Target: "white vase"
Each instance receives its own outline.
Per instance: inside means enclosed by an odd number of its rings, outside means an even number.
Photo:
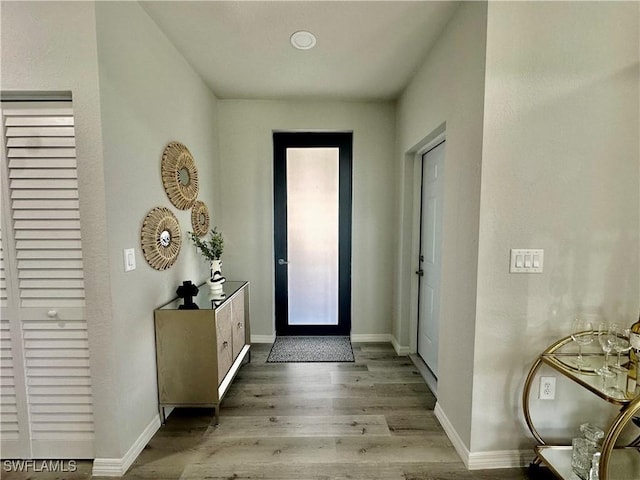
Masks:
[[[225,283],[226,279],[223,275],[222,277],[221,268],[222,263],[221,259],[211,260],[210,269],[210,277],[208,281],[211,293],[216,294],[223,294],[223,289],[222,285]]]

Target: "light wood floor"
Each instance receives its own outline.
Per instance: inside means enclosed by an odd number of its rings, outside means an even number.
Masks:
[[[219,427],[211,427],[212,411],[199,409],[177,409],[169,417],[123,478],[130,480],[221,480],[240,479],[285,480],[528,480],[527,469],[467,471],[433,414],[435,399],[408,358],[397,356],[390,344],[354,344],[355,363],[266,364],[270,345],[253,345],[251,363],[242,367],[222,404]],[[71,474],[0,474],[4,480],[90,479],[90,463],[81,463],[78,472]],[[555,478],[543,471],[537,478]]]

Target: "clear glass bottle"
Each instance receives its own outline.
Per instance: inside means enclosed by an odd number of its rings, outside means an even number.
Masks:
[[[573,446],[571,465],[574,472],[583,480],[589,480],[590,471],[591,471],[594,454],[598,452],[598,447],[597,443],[604,437],[604,432],[599,428],[589,423],[585,423],[580,426],[580,430],[585,437],[574,438],[572,442],[572,448]]]

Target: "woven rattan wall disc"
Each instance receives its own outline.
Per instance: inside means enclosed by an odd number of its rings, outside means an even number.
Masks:
[[[193,232],[198,236],[201,237],[205,235],[209,232],[210,224],[210,217],[207,206],[201,201],[196,201],[192,208],[191,215],[191,220]]]
[[[163,154],[161,168],[161,174],[164,188],[172,204],[179,209],[184,210],[191,208],[197,198],[199,188],[198,183],[198,172],[192,156],[186,146],[178,142],[171,142],[166,147]]]
[[[178,221],[174,214],[168,209],[164,207],[154,207],[146,216],[143,222],[141,230],[141,247],[145,258],[148,264],[153,268],[157,270],[164,270],[170,268],[175,262],[178,256],[181,246],[181,233]]]

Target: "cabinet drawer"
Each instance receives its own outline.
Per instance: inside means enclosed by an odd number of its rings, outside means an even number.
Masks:
[[[218,360],[218,385],[220,384],[229,370],[233,362],[232,349],[232,317],[231,313],[232,307],[230,303],[216,310],[216,321],[217,350]]]
[[[245,344],[245,299],[244,295],[237,295],[232,298],[231,306],[232,314],[232,331],[233,353],[233,359],[235,360]]]
[[[155,312],[158,385],[160,403],[174,404],[187,403],[214,403],[217,398],[217,388],[209,379],[213,378],[216,359],[214,347],[215,335],[212,312],[204,310],[190,311],[187,318],[175,317],[173,310],[159,311]]]

